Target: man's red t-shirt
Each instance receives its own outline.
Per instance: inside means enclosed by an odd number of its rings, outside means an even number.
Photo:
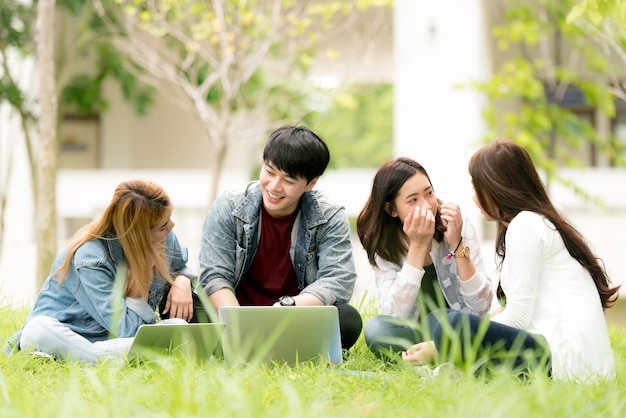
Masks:
[[[241,306],[250,305],[266,306],[272,305],[283,295],[295,296],[299,293],[297,278],[289,252],[291,244],[291,233],[298,211],[286,217],[280,218],[273,217],[263,207],[262,212],[260,241],[250,268],[235,290],[237,298]]]

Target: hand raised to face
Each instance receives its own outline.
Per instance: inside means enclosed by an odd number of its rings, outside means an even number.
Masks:
[[[462,236],[463,218],[459,206],[453,203],[443,203],[440,208],[440,216],[447,225],[447,235],[448,243],[453,250],[460,242]]]
[[[430,244],[434,235],[435,227],[435,215],[429,207],[425,207],[415,206],[414,210],[407,215],[404,221],[403,229],[411,244]]]

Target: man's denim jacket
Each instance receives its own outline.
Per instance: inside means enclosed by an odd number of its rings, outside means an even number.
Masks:
[[[290,254],[301,292],[309,293],[317,297],[326,305],[347,303],[352,295],[356,278],[348,221],[344,208],[332,203],[318,190],[303,193],[299,205],[299,211],[292,230]],[[204,222],[199,260],[200,264],[200,284],[208,295],[225,288],[234,290],[244,277],[254,258],[260,237],[262,194],[258,181],[250,182],[243,190],[223,193],[214,203],[210,209]]]
[[[156,322],[156,307],[164,293],[165,279],[154,276],[147,302],[140,298],[122,297],[125,266],[122,248],[117,239],[113,236],[107,239],[95,239],[87,242],[77,249],[71,264],[69,273],[62,285],[58,286],[58,280],[52,275],[64,260],[67,248],[58,255],[51,269],[50,275],[44,283],[33,308],[27,319],[43,315],[55,318],[77,333],[92,342],[106,339],[110,336],[125,337],[134,337],[140,325]],[[188,253],[186,248],[181,247],[174,233],[170,232],[166,238],[166,256],[169,260],[170,270],[174,277],[182,274],[195,281],[196,277],[187,265]],[[20,331],[9,340],[10,348],[18,348]],[[116,284],[116,278],[121,279]],[[9,347],[4,347],[7,352]]]

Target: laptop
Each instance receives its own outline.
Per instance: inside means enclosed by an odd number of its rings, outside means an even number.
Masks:
[[[338,311],[335,306],[305,306],[285,307],[263,306],[232,306],[219,308],[220,322],[225,323],[226,327],[222,339],[223,356],[226,363],[231,366],[246,364],[259,364],[274,365],[283,364],[292,365],[315,360],[339,364],[343,363],[341,344]]]
[[[151,360],[164,356],[177,355],[196,361],[203,362],[211,358],[220,342],[225,327],[224,323],[192,323],[188,324],[145,324],[140,326],[126,356],[130,361],[138,359]]]

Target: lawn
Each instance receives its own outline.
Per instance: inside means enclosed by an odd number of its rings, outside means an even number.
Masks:
[[[232,417],[471,417],[626,417],[626,329],[611,325],[611,336],[618,376],[616,380],[592,385],[550,381],[538,376],[524,383],[504,373],[486,379],[444,370],[435,375],[430,368],[383,363],[370,354],[361,338],[355,347],[345,354],[344,366],[330,368],[320,364],[307,364],[292,368],[246,368],[230,369],[220,360],[212,360],[200,367],[183,359],[172,358],[162,362],[140,365],[101,364],[97,366],[53,362],[21,352],[11,356],[0,355],[0,417],[204,417],[209,416]],[[22,325],[26,313],[0,308],[0,336],[3,341]]]

